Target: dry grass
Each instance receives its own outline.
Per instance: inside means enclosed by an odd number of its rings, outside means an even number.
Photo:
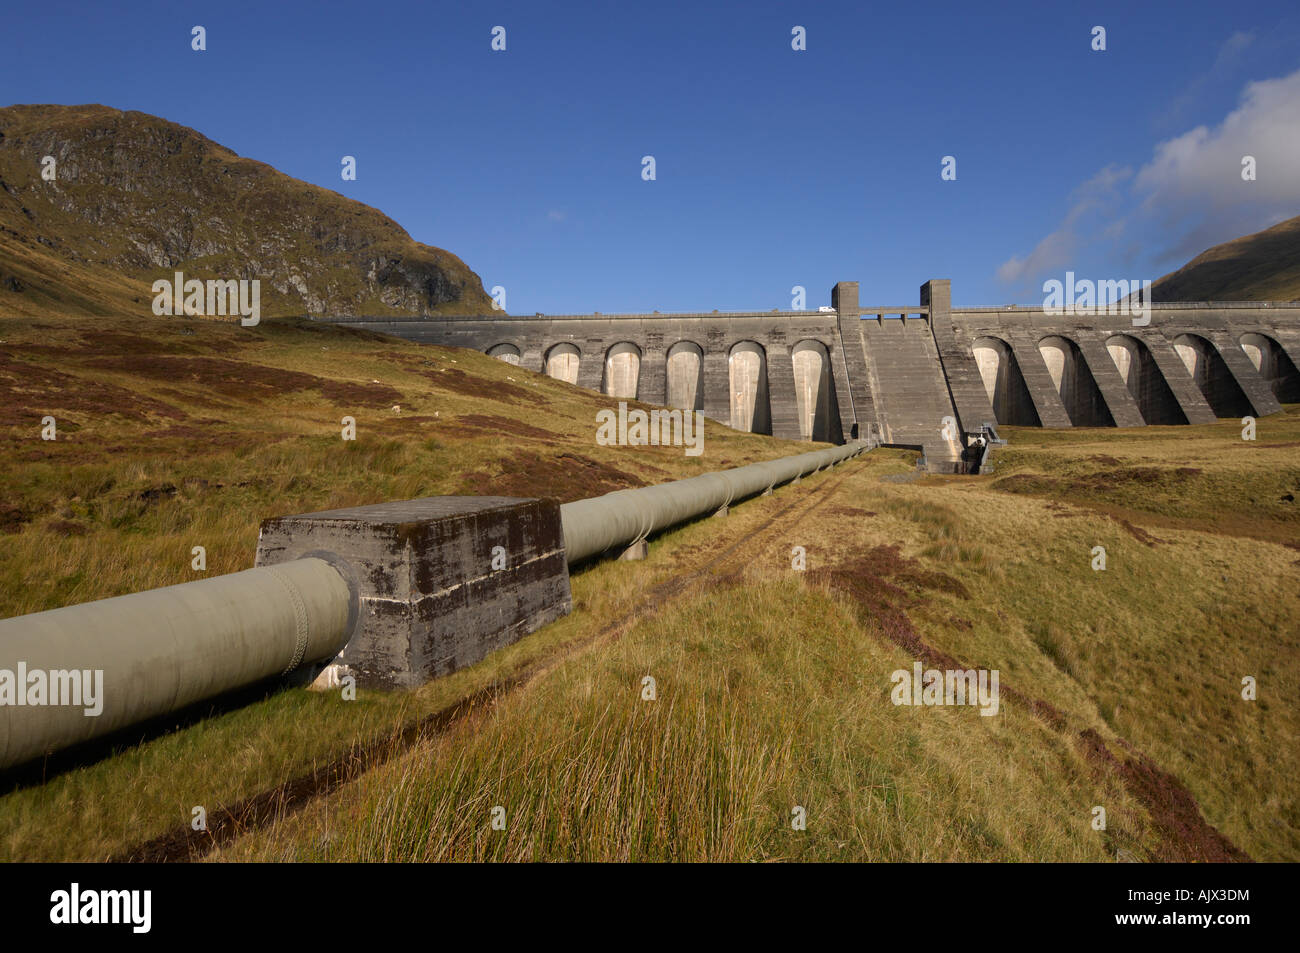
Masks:
[[[1105,847],[1072,812],[1101,788],[1081,777],[1062,789],[1058,758],[1083,765],[1021,711],[999,721],[960,711],[897,709],[888,703],[888,673],[908,660],[871,636],[836,602],[789,579],[783,584],[720,590],[687,600],[600,652],[583,653],[528,691],[511,697],[482,719],[414,749],[283,825],[238,842],[226,859],[499,860],[717,860],[1010,859],[1106,859]],[[642,680],[648,673],[657,679],[658,700],[642,700]],[[795,806],[807,810],[807,831],[790,826]],[[505,808],[505,831],[491,829],[491,810]],[[1023,732],[1045,748],[1011,741]],[[999,748],[1015,748],[1006,758],[988,756]]]
[[[600,447],[595,443],[596,413],[607,399],[466,350],[429,347],[324,325],[266,320],[256,330],[193,320],[69,319],[0,319],[0,616],[10,616],[236,571],[252,565],[260,521],[270,516],[440,494],[548,495],[570,500],[616,488],[658,482],[808,448],[708,424],[702,457],[687,457],[680,449]],[[527,659],[553,651],[574,636],[568,619],[527,642],[411,695],[364,694],[355,705],[300,691],[276,691],[252,704],[128,748],[121,755],[61,773],[44,785],[14,787],[0,802],[0,857],[7,859],[102,859],[166,830],[200,803],[214,812],[413,723],[474,692]],[[358,440],[343,442],[338,422],[345,413],[357,419]],[[40,440],[41,418],[49,413],[58,419],[58,440]],[[207,549],[207,573],[191,570],[194,545]],[[543,428],[546,440],[514,438],[511,429]]]
[[[367,744],[498,681],[524,680],[442,731],[401,742],[354,778],[222,844],[216,859],[445,860],[1112,860],[1120,849],[1151,859],[1215,859],[1234,846],[1259,861],[1300,859],[1296,693],[1300,642],[1300,524],[1285,497],[1300,468],[1300,407],[1261,421],[1258,444],[1242,446],[1236,426],[1069,432],[1014,431],[992,477],[881,481],[911,468],[908,454],[882,451],[654,540],[646,563],[601,563],[573,576],[575,613],[466,670],[407,694],[363,693],[356,703],[290,689],[0,797],[0,852],[9,859],[106,857],[188,823],[191,806],[227,807]],[[346,453],[310,431],[318,414],[331,423],[341,406],[282,395],[278,417],[249,417],[250,447],[178,462],[174,445],[150,458],[130,421],[112,438],[133,448],[113,460],[61,467],[35,459],[5,474],[26,506],[71,495],[98,502],[89,533],[52,542],[42,515],[11,537],[36,561],[42,545],[64,552],[65,567],[96,565],[71,591],[104,594],[139,577],[160,585],[195,524],[222,534],[249,559],[257,516],[430,492],[451,492],[474,469],[510,480],[509,450],[490,438],[390,434]],[[512,418],[554,433],[555,446],[524,437],[515,453],[577,453],[646,483],[691,473],[687,458],[578,447],[598,398],[463,352],[412,348],[545,397],[524,418],[517,400],[418,390],[390,353],[406,347],[359,337],[349,343],[348,380],[378,379],[431,408]],[[940,656],[1001,672],[1001,714],[982,718],[974,708],[899,708],[890,703],[891,672]],[[281,328],[257,361],[339,379],[337,362],[298,342],[320,330]],[[132,518],[128,492],[201,472],[226,484],[220,492],[162,500]],[[790,450],[769,440],[729,435],[708,447],[707,469]],[[125,561],[105,583],[95,561],[133,544],[148,570]],[[1259,678],[1259,701],[1240,699],[1242,676]],[[807,547],[808,573],[791,570],[792,546]],[[1089,568],[1094,545],[1107,548],[1107,571]],[[1107,831],[1090,828],[1094,806],[1107,808]],[[807,831],[790,828],[793,807],[807,809]],[[658,700],[641,700],[644,676],[656,678]],[[491,829],[492,807],[505,808],[505,830]],[[51,588],[31,602],[57,605],[61,594]],[[5,598],[31,599],[23,582]],[[165,526],[172,542],[151,550]]]
[[[609,403],[599,396],[464,350],[427,347],[360,332],[297,321],[265,322],[256,329],[185,319],[0,320],[0,601],[0,617],[192,580],[191,547],[206,546],[208,575],[250,567],[261,520],[280,515],[438,494],[544,495],[566,500],[742,464],[804,446],[707,426],[702,457],[686,457],[680,449],[600,447],[595,442],[595,412]],[[58,440],[41,440],[41,421],[48,414],[57,420]],[[356,420],[357,440],[343,441],[340,422],[346,414]]]

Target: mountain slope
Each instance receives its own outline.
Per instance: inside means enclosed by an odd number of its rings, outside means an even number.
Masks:
[[[1152,285],[1152,301],[1201,301],[1300,300],[1300,215],[1262,231],[1212,247],[1178,270],[1159,279]]]
[[[262,315],[488,313],[492,307],[478,276],[452,253],[415,242],[396,222],[376,210],[331,191],[292,178],[263,163],[244,158],[188,128],[141,112],[125,112],[102,106],[21,105],[0,109],[0,314],[150,314],[152,281],[183,270],[187,278],[260,279]],[[49,155],[56,160],[54,181],[42,180],[42,160]]]

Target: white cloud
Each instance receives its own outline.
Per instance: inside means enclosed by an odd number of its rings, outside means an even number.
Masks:
[[[1131,168],[1112,166],[1102,169],[1073,192],[1071,208],[1058,228],[1041,240],[1025,258],[1013,256],[998,268],[997,278],[1006,284],[1017,285],[1043,274],[1058,270],[1069,262],[1083,242],[1086,232],[1095,226],[1096,219],[1111,215],[1121,199],[1120,185],[1133,175]],[[1116,228],[1113,222],[1107,228]]]
[[[1284,78],[1249,83],[1238,106],[1214,129],[1201,126],[1157,146],[1153,158],[1138,173],[1134,190],[1144,197],[1141,210],[1170,232],[1167,245],[1169,255],[1195,254],[1206,246],[1274,223],[1300,212],[1300,70]],[[1252,155],[1256,162],[1256,181],[1242,180],[1242,160]]]
[[[1180,97],[1169,108],[1164,115],[1165,128],[1170,128],[1189,108],[1194,106],[1208,88],[1224,83],[1244,60],[1243,53],[1254,44],[1256,33],[1239,31],[1232,34],[1221,46],[1211,67],[1191,81]]]
[[[998,268],[997,277],[1006,284],[1026,286],[1049,273],[1061,271],[1081,250],[1107,244],[1112,261],[1119,253],[1112,245],[1122,235],[1145,246],[1148,257],[1158,265],[1179,264],[1212,245],[1261,229],[1300,213],[1300,75],[1299,71],[1285,77],[1247,84],[1237,107],[1213,128],[1203,125],[1156,145],[1151,159],[1128,181],[1132,171],[1108,165],[1075,192],[1070,209],[1056,230],[1041,240],[1025,258],[1012,256]],[[1242,180],[1242,157],[1255,157],[1257,180]],[[1236,40],[1242,48],[1250,40]]]

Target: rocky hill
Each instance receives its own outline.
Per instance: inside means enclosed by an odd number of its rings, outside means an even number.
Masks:
[[[1265,230],[1212,247],[1178,270],[1159,279],[1152,286],[1153,301],[1197,301],[1300,300],[1300,217],[1294,217]]]
[[[99,106],[19,105],[0,109],[0,315],[149,313],[152,281],[183,270],[187,278],[260,279],[263,316],[335,314],[420,315],[491,312],[491,303],[478,276],[452,253],[416,242],[396,222],[372,208],[239,155],[188,128],[151,115]],[[55,158],[53,181],[41,176],[46,155]]]

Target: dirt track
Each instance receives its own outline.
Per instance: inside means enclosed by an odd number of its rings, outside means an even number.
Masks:
[[[327,795],[424,740],[464,724],[491,708],[499,699],[535,681],[570,656],[618,638],[634,624],[659,612],[656,606],[713,582],[738,578],[756,548],[762,548],[772,537],[787,533],[833,497],[848,475],[831,471],[825,480],[805,481],[791,493],[792,499],[766,523],[730,542],[725,532],[714,536],[710,548],[685,555],[687,565],[643,594],[641,607],[614,620],[589,637],[531,664],[510,678],[495,682],[467,697],[392,734],[353,749],[347,755],[208,816],[206,831],[195,831],[184,824],[110,859],[114,862],[182,862],[198,860],[219,847],[305,808],[311,801]]]

